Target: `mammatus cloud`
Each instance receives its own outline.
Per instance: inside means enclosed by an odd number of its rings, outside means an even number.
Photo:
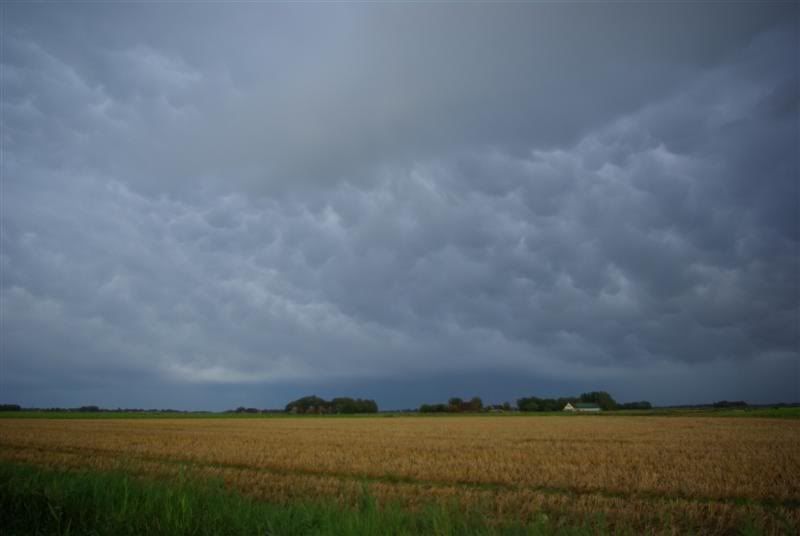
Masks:
[[[798,82],[796,25],[731,23],[731,34],[709,36],[683,51],[645,39],[647,54],[623,56],[631,66],[652,66],[640,72],[582,70],[581,45],[570,50],[568,40],[533,32],[502,10],[485,23],[468,9],[461,24],[403,9],[399,25],[431,41],[399,46],[403,33],[374,34],[391,28],[380,9],[335,12],[338,23],[320,30],[317,49],[277,32],[266,41],[284,50],[244,54],[221,57],[201,48],[193,32],[167,39],[158,32],[150,43],[107,40],[95,49],[65,31],[66,52],[48,42],[36,25],[19,14],[3,42],[3,181],[0,243],[3,383],[9,386],[98,385],[123,377],[176,384],[324,385],[339,382],[409,382],[457,374],[542,378],[551,382],[622,386],[621,396],[639,397],[667,377],[676,387],[691,377],[695,394],[706,390],[765,399],[797,399],[800,322],[798,188]],[[624,39],[593,52],[606,65],[609,54],[628,48]],[[287,20],[319,27],[315,18],[290,10]],[[488,37],[469,38],[479,26],[501,42],[488,50]],[[563,22],[564,12],[547,10],[526,12]],[[758,371],[745,387],[734,370]],[[679,400],[660,390],[663,402]]]

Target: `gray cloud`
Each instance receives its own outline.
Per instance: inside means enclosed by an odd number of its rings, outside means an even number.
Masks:
[[[484,376],[486,397],[511,389],[526,395],[519,377],[542,389],[614,387],[621,398],[653,395],[663,403],[707,396],[798,399],[800,341],[798,131],[797,7],[785,4],[692,7],[659,5],[588,6],[241,6],[223,11],[214,6],[105,6],[89,11],[43,6],[9,6],[3,44],[3,170],[0,244],[3,385],[31,402],[101,396],[124,379],[159,390],[164,402],[218,406],[238,399],[219,385],[267,386],[275,394],[264,403],[311,388],[386,389],[387,404],[417,405],[407,386],[424,380],[448,390]],[[169,389],[190,392],[182,402]]]

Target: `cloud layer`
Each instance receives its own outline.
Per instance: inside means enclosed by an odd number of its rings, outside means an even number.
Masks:
[[[384,403],[397,406],[421,403],[409,388],[424,381],[447,390],[453,377],[486,378],[486,383],[465,381],[485,396],[526,394],[523,381],[555,394],[568,386],[613,387],[621,398],[654,397],[665,404],[716,397],[798,400],[800,344],[797,7],[780,5],[725,7],[618,6],[605,16],[586,6],[360,6],[239,6],[222,12],[212,6],[116,6],[87,11],[46,6],[8,6],[3,39],[2,277],[2,388],[29,404],[82,403],[87,393],[136,406],[149,400],[222,407],[232,399],[214,391],[222,384],[286,392],[387,385]],[[114,385],[132,382],[140,394],[113,398]],[[126,30],[127,19],[150,24],[142,33]],[[166,387],[193,393],[184,399],[163,393]],[[708,30],[705,23],[727,16],[726,25]],[[214,34],[226,36],[216,48],[207,43]]]

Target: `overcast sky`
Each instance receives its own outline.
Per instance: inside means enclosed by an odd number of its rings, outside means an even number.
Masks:
[[[2,3],[2,188],[0,192],[0,402],[37,406],[165,407],[218,410],[237,406],[278,407],[302,395],[374,397],[383,409],[478,395],[488,402],[606,390],[622,401],[648,399],[661,405],[741,398],[752,402],[800,401],[800,111],[800,34],[797,2],[419,4]]]

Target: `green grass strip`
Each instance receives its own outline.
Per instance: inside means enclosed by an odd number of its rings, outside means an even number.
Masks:
[[[468,514],[452,508],[432,507],[420,512],[411,512],[398,507],[379,508],[373,499],[365,492],[357,509],[345,509],[332,503],[314,502],[283,505],[259,502],[225,489],[221,482],[185,477],[170,482],[135,478],[123,473],[79,472],[37,468],[30,466],[1,462],[0,467],[0,535],[143,535],[408,535],[426,534],[441,535],[494,535],[585,534],[602,532],[602,523],[575,527],[556,527],[543,515],[531,524],[488,525],[478,513]]]

